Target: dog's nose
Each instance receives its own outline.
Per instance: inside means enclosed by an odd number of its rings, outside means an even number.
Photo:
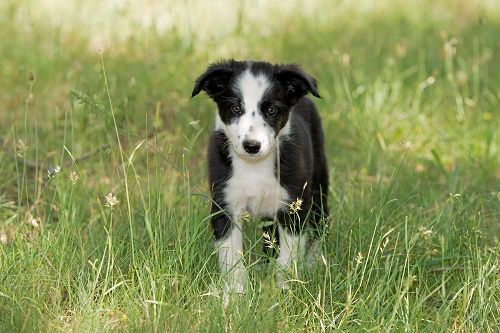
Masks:
[[[254,154],[258,153],[261,147],[261,143],[259,141],[253,140],[246,140],[244,141],[243,142],[243,147],[246,152],[250,154]]]

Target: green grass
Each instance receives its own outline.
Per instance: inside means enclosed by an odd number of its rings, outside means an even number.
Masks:
[[[78,27],[63,30],[25,12],[28,6],[9,0],[0,6],[0,236],[0,332],[28,331],[64,332],[167,331],[295,332],[332,331],[496,332],[500,326],[499,238],[500,234],[500,56],[500,7],[480,2],[429,1],[381,2],[380,9],[364,10],[325,0],[312,19],[298,8],[271,21],[260,21],[243,10],[245,2],[235,9],[239,22],[230,33],[201,37],[181,29],[163,33],[141,29],[131,38],[110,43],[101,54],[89,47],[93,37]],[[245,225],[246,260],[252,277],[249,292],[224,309],[220,298],[217,262],[209,222],[209,203],[206,176],[205,150],[215,108],[206,97],[189,98],[194,80],[210,62],[226,57],[263,59],[275,62],[297,62],[318,79],[322,100],[315,100],[323,119],[331,179],[329,227],[323,239],[324,259],[312,270],[300,272],[287,292],[276,288],[273,266],[259,262],[262,233],[255,222]],[[113,192],[120,203],[110,210],[103,196]],[[62,165],[62,171],[49,177],[46,169]]]

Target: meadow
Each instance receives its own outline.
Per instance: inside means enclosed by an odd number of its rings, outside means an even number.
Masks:
[[[175,2],[126,2],[130,6],[117,8],[91,0],[78,6],[44,7],[47,2],[5,0],[0,5],[0,332],[34,331],[41,332],[317,332],[321,331],[378,332],[498,332],[500,325],[500,137],[500,3],[493,1],[379,1],[290,1],[288,5],[246,1],[213,3],[199,1]],[[214,121],[214,106],[205,95],[190,99],[193,82],[209,63],[225,58],[265,60],[282,63],[296,62],[317,78],[322,99],[314,99],[323,120],[330,174],[329,223],[322,237],[323,259],[311,270],[298,270],[285,291],[276,286],[273,261],[266,263],[260,248],[264,238],[259,220],[245,224],[245,260],[252,278],[249,293],[222,306],[217,258],[210,228],[210,202],[205,161],[207,140]],[[156,19],[144,24],[143,12]]]

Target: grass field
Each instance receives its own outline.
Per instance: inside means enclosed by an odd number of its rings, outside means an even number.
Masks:
[[[192,1],[170,8],[168,3],[153,1],[145,19],[140,5],[114,9],[94,1],[62,9],[44,7],[48,2],[6,0],[0,4],[0,331],[89,332],[151,331],[156,332],[310,332],[321,331],[498,332],[500,325],[500,136],[500,4],[493,1],[380,1],[376,7],[369,1],[290,2],[290,6],[240,1],[238,5],[206,7]],[[261,250],[262,232],[257,221],[245,225],[245,259],[252,279],[248,294],[222,307],[219,276],[209,223],[209,195],[206,179],[205,149],[214,118],[213,105],[205,96],[189,99],[194,80],[210,62],[229,57],[298,63],[318,79],[321,99],[316,100],[324,124],[331,182],[329,226],[322,240],[323,260],[312,270],[298,272],[285,292],[275,286],[273,263],[263,264]]]

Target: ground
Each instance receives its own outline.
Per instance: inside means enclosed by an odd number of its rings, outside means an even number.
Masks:
[[[499,245],[500,228],[500,57],[500,3],[493,1],[355,1],[294,1],[275,4],[223,1],[208,7],[205,2],[116,2],[55,5],[47,1],[4,1],[0,4],[0,270],[0,331],[88,332],[143,331],[284,332],[341,331],[498,332],[500,313]],[[193,82],[209,63],[222,58],[251,59],[300,64],[318,80],[321,99],[315,100],[323,120],[331,182],[329,197],[331,215],[322,239],[323,258],[312,270],[298,270],[284,292],[276,287],[273,262],[265,263],[261,252],[263,236],[260,222],[249,220],[245,227],[246,261],[251,277],[250,292],[222,307],[217,261],[211,236],[205,150],[215,111],[208,98],[190,99]]]

